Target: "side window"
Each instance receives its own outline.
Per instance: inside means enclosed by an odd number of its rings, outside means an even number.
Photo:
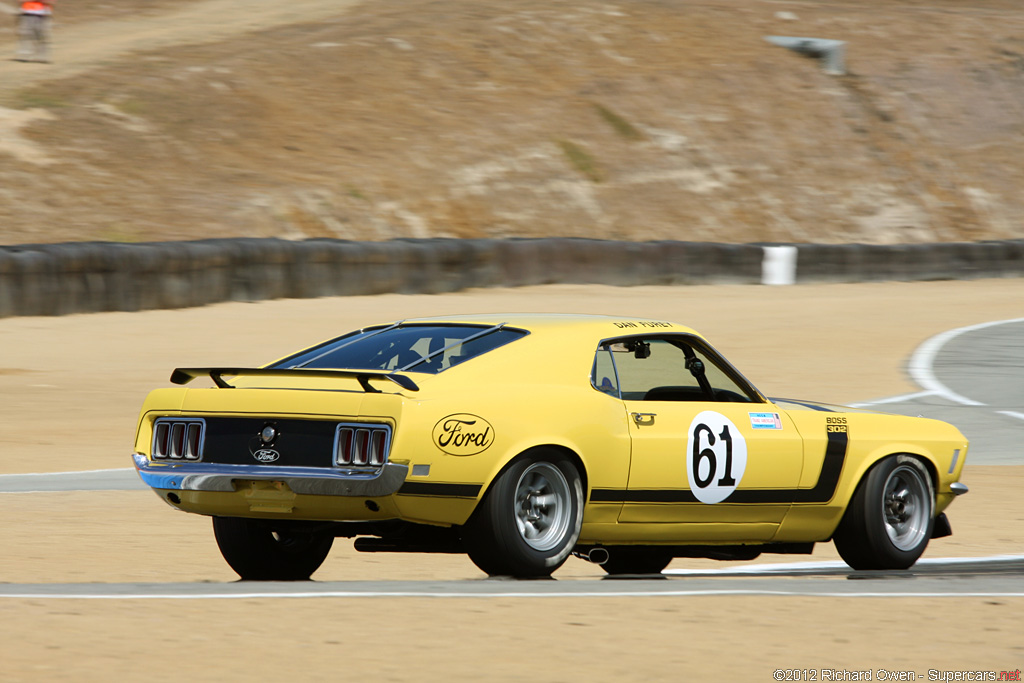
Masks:
[[[664,340],[648,340],[635,339],[610,345],[619,378],[623,400],[671,400],[675,401],[690,400],[694,401],[709,400],[704,394],[696,380],[686,368],[686,357],[681,349]]]
[[[591,376],[591,382],[594,388],[617,398],[619,397],[619,391],[617,378],[611,352],[606,348],[599,348],[596,353]]]
[[[753,402],[757,399],[730,377],[728,373],[699,348],[679,338],[665,339],[633,338],[608,342],[601,347],[613,358],[615,372],[623,400],[646,401],[686,401]]]

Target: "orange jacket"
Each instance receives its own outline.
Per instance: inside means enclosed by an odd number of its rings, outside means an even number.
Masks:
[[[51,14],[51,7],[50,3],[37,0],[25,0],[21,5],[21,13],[26,14]]]

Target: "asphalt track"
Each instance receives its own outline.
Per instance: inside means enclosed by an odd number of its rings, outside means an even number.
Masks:
[[[1024,555],[983,558],[924,560],[907,572],[854,571],[835,562],[745,566],[703,571],[670,570],[663,575],[593,579],[543,580],[523,581],[495,578],[455,581],[406,581],[163,583],[0,584],[0,599],[169,600],[291,598],[554,598],[677,597],[743,595],[864,598],[869,597],[1024,597]]]
[[[0,584],[0,599],[158,599],[162,600],[345,597],[523,598],[753,595],[851,597],[1024,597],[1024,555],[964,559],[927,559],[905,572],[854,572],[839,562],[750,565],[708,571],[670,570],[657,577],[516,581],[496,579],[441,582],[400,581],[370,582],[99,584]],[[923,343],[909,361],[908,372],[922,388],[920,392],[856,404],[863,407],[940,419],[956,424],[971,441],[970,463],[989,465],[1024,465],[1024,322],[1022,318],[950,330]],[[26,493],[50,491],[145,490],[132,468],[83,472],[0,475],[0,493]]]
[[[980,324],[948,331],[929,339],[916,350],[908,364],[908,373],[921,388],[921,392],[860,403],[852,405],[901,414],[934,418],[955,424],[970,441],[968,463],[983,465],[1024,465],[1024,318]]]

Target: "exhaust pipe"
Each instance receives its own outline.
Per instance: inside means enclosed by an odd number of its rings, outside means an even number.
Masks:
[[[598,565],[603,565],[609,560],[609,554],[608,550],[602,547],[595,547],[586,552],[580,552],[574,551],[573,554],[577,557]]]

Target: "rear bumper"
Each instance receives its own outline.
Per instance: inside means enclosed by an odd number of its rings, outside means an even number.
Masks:
[[[405,481],[409,470],[408,465],[389,462],[379,469],[367,473],[308,467],[281,467],[270,465],[234,465],[198,462],[182,463],[151,463],[145,455],[135,453],[132,457],[139,476],[145,484],[156,490],[231,492],[238,490],[236,482],[268,481],[283,482],[296,494],[309,495],[363,497],[369,498],[395,494]]]

